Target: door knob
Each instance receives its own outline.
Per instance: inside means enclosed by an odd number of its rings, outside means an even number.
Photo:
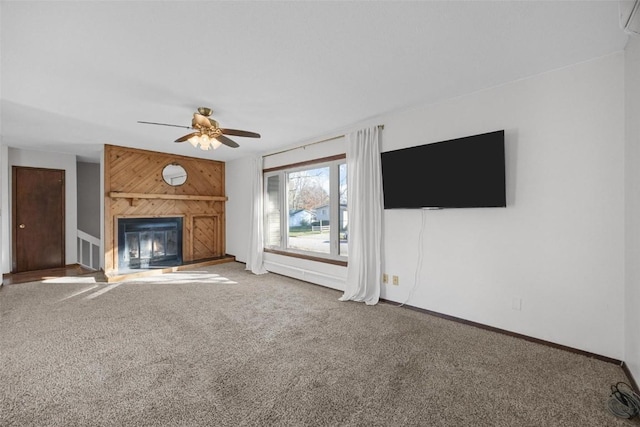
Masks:
[[[27,226],[24,224],[19,224],[19,228],[22,229],[23,229]]]

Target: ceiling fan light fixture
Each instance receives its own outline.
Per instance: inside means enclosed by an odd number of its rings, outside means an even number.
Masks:
[[[201,150],[214,150],[221,146],[222,144],[220,141],[206,137],[207,138],[203,138],[203,140],[200,145]]]
[[[215,150],[223,144],[215,138],[213,138],[206,134],[201,134],[199,135],[195,135],[191,137],[187,140],[194,148],[199,148],[206,151],[209,150]]]
[[[213,112],[211,108],[205,107],[200,107],[197,109],[199,113],[200,114],[207,117],[211,115],[212,113]]]
[[[186,126],[154,122],[138,121],[141,123],[186,128],[195,130],[195,132],[190,133],[175,140],[176,143],[181,143],[187,141],[195,148],[199,148],[203,150],[215,150],[223,144],[232,148],[236,148],[240,146],[234,141],[225,135],[232,135],[253,138],[260,138],[260,134],[243,130],[224,128],[220,128],[217,121],[209,117],[212,113],[212,109],[205,107],[199,107],[197,113],[194,112],[190,127]]]
[[[198,135],[195,135],[186,140],[195,148],[199,148],[198,147],[200,144],[200,139]]]

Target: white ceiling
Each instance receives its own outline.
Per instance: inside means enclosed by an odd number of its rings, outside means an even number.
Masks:
[[[628,37],[620,28],[618,1],[211,1],[1,1],[0,6],[1,104],[0,141],[8,146],[78,154],[82,160],[97,159],[103,143],[226,161],[339,134],[379,115],[442,100],[622,50]],[[136,123],[148,121],[189,126],[193,112],[200,106],[210,107],[222,127],[260,132],[261,139],[232,137],[241,147],[206,152],[173,141],[190,130]]]

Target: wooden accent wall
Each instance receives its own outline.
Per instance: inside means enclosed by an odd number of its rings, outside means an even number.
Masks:
[[[188,262],[225,255],[225,162],[187,157],[110,145],[106,145],[104,154],[105,210],[105,275],[116,274],[118,265],[117,219],[129,217],[160,217],[183,216],[183,261]],[[182,186],[173,187],[165,183],[161,174],[165,165],[178,162],[187,172],[187,180]]]

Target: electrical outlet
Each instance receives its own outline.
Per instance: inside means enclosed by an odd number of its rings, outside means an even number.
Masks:
[[[384,273],[382,276],[382,282],[385,284],[389,283],[388,282],[388,274]]]
[[[393,285],[399,285],[399,280],[398,276],[395,276],[394,274],[393,279]]]

